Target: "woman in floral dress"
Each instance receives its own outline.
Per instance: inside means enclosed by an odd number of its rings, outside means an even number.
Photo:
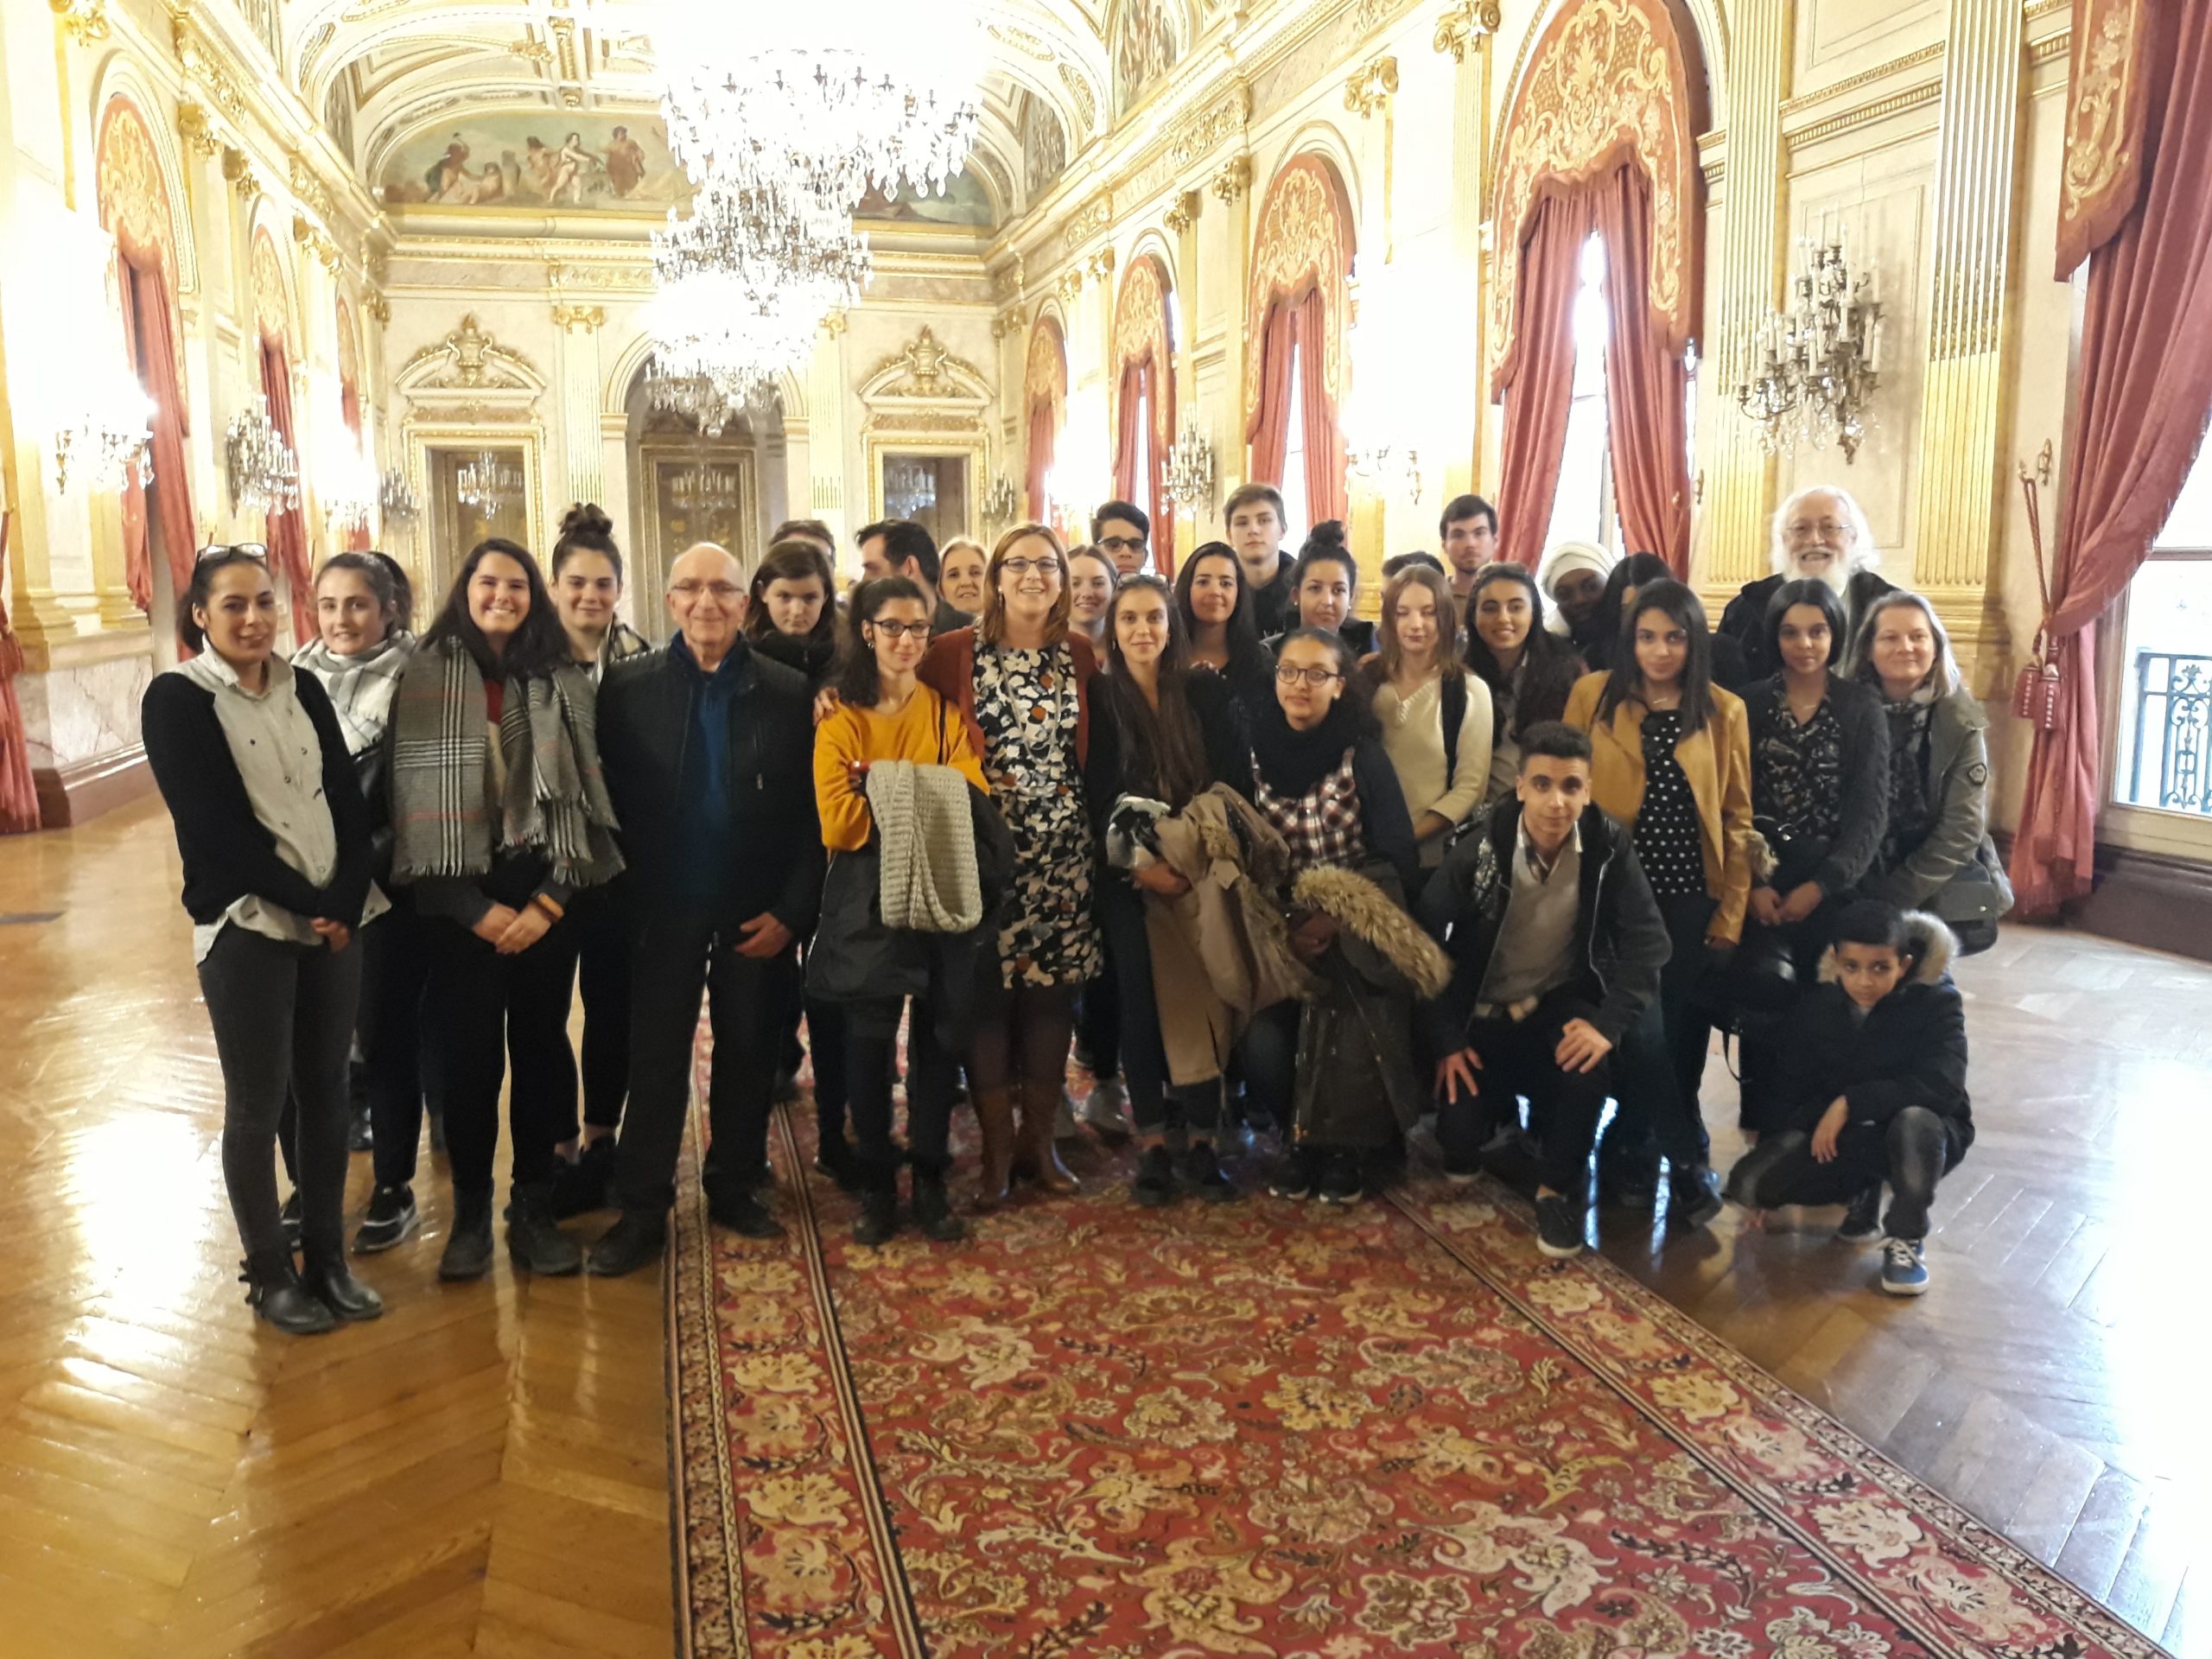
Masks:
[[[1001,920],[999,972],[983,985],[968,1070],[984,1147],[979,1208],[1003,1202],[1013,1174],[1027,1174],[1049,1193],[1072,1193],[1077,1182],[1058,1159],[1052,1133],[1064,1080],[1077,990],[1103,968],[1092,906],[1094,849],[1083,773],[1089,757],[1090,683],[1096,665],[1090,640],[1070,629],[1071,600],[1067,553],[1048,527],[1026,524],[1001,537],[988,562],[983,613],[973,627],[954,631],[933,643],[918,676],[963,712],[1015,848],[1014,893]]]

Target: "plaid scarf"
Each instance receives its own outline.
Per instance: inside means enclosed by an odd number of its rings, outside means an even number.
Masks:
[[[499,852],[527,850],[548,859],[554,880],[575,888],[604,884],[624,868],[612,836],[617,822],[601,773],[591,686],[580,670],[564,665],[551,675],[506,680],[498,738],[505,772],[495,848],[487,774],[484,684],[474,659],[457,640],[416,651],[393,704],[392,817],[395,833],[394,875],[401,880],[484,874]]]
[[[358,756],[382,741],[398,683],[412,653],[414,635],[403,632],[392,633],[372,648],[349,658],[335,654],[319,639],[300,648],[290,659],[294,667],[313,673],[328,695],[351,756]]]
[[[1300,873],[1323,868],[1351,868],[1364,860],[1366,850],[1362,808],[1354,771],[1354,749],[1344,749],[1338,765],[1300,796],[1277,792],[1255,766],[1254,804],[1289,847],[1293,869]]]

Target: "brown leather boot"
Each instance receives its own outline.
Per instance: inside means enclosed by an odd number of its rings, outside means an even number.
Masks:
[[[1023,1173],[1047,1193],[1056,1196],[1070,1196],[1079,1191],[1078,1180],[1060,1160],[1054,1136],[1060,1090],[1057,1085],[1025,1084],[1018,1090],[1020,1103],[1020,1163]]]
[[[1007,1203],[1017,1140],[1014,1108],[1010,1090],[973,1090],[973,1103],[980,1130],[981,1160],[975,1207],[978,1211],[989,1211]]]

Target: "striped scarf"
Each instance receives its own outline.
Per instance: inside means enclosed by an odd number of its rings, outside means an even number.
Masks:
[[[350,754],[357,757],[382,741],[397,685],[411,655],[414,635],[397,631],[366,651],[348,658],[335,654],[319,639],[297,650],[291,660],[293,666],[314,674],[328,695]]]
[[[616,819],[601,774],[592,688],[580,670],[564,665],[551,675],[506,680],[498,734],[504,780],[496,805],[499,819],[495,847],[487,771],[484,684],[475,663],[458,640],[418,649],[400,683],[393,707],[392,817],[395,833],[394,875],[403,880],[439,876],[475,876],[489,872],[497,852],[524,851],[544,856],[555,880],[573,888],[604,884],[624,868],[613,836]]]

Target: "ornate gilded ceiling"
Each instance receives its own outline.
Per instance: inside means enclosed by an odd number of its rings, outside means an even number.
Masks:
[[[622,178],[651,179],[658,100],[647,6],[632,0],[288,0],[270,21],[283,34],[285,73],[373,191],[394,181],[420,181],[421,198],[477,206],[486,200],[564,202],[573,188],[536,151],[510,150],[513,134],[543,130],[549,150],[575,132],[610,174],[594,177],[598,203],[659,209],[649,184],[615,189]],[[1193,38],[1205,0],[985,0],[987,67],[983,120],[974,168],[994,220],[1016,214],[1062,164],[1101,135],[1116,111],[1143,90]],[[614,162],[607,147],[615,127],[632,122],[647,153],[639,162]],[[469,154],[442,175],[435,168],[445,144],[459,140]],[[965,223],[984,209],[972,206],[943,214]],[[769,4],[772,0],[696,0],[699,3]],[[243,10],[260,12],[267,0],[236,0]]]

